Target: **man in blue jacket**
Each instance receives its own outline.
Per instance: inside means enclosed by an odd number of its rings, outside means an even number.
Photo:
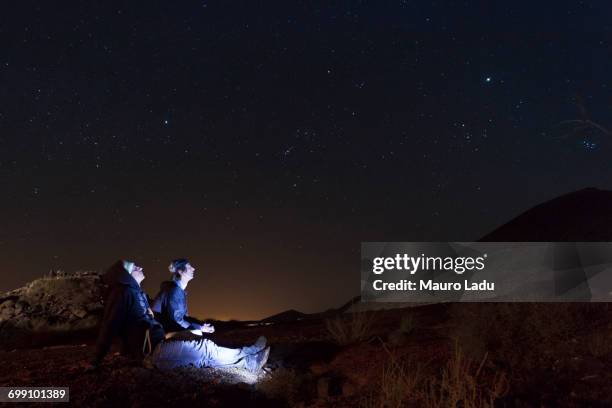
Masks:
[[[195,268],[185,259],[176,259],[170,264],[169,269],[172,274],[172,279],[161,284],[160,291],[154,300],[152,309],[155,314],[156,319],[162,324],[166,332],[173,332],[185,330],[199,330],[210,333],[214,332],[214,328],[211,324],[206,324],[188,315],[186,286],[194,278]]]

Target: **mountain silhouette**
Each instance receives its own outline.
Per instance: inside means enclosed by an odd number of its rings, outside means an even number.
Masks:
[[[612,191],[602,190],[595,188],[586,188],[566,194],[540,204],[528,210],[481,238],[480,241],[504,242],[543,241],[561,242],[566,241],[612,241]]]

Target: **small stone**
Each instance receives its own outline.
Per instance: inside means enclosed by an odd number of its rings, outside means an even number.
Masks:
[[[87,315],[88,313],[85,309],[81,308],[77,308],[72,310],[72,313],[79,318],[81,318],[81,319]]]

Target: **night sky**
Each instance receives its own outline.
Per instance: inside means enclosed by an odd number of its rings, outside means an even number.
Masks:
[[[103,270],[119,258],[133,259],[145,268],[144,288],[153,297],[160,282],[170,276],[166,268],[172,258],[187,257],[198,270],[188,289],[191,314],[220,318],[260,318],[291,308],[310,313],[338,306],[359,293],[361,241],[475,240],[531,206],[564,193],[589,186],[612,189],[612,137],[593,129],[575,129],[561,121],[581,118],[581,107],[593,122],[612,128],[612,3],[604,1],[475,2],[471,1],[396,1],[293,2],[289,1],[14,2],[4,5],[0,17],[0,291],[11,290],[51,270]]]

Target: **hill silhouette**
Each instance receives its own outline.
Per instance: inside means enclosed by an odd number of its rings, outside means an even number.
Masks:
[[[587,188],[566,194],[540,204],[528,210],[481,238],[480,241],[507,242],[522,241],[552,241],[556,242],[571,241],[607,241],[612,240],[612,191],[602,190],[595,188]]]

